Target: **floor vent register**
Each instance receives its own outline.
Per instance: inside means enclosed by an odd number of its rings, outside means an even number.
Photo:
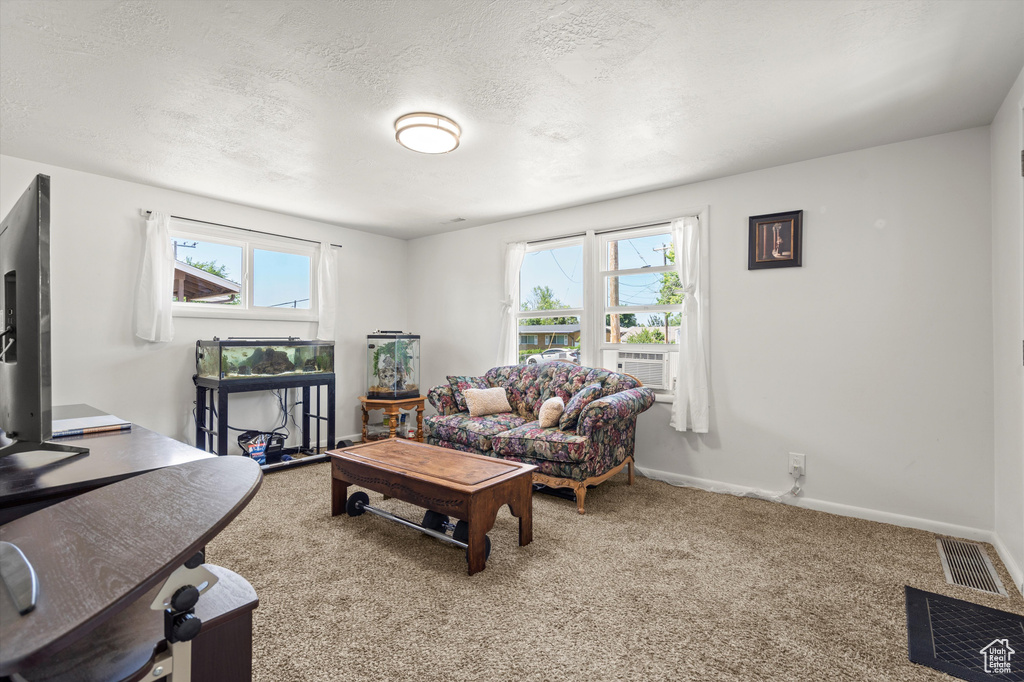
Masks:
[[[945,575],[948,583],[988,593],[1007,596],[1007,592],[998,576],[984,547],[980,544],[944,537],[937,537],[937,544]]]

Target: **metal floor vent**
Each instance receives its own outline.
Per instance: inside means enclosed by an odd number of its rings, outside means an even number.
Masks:
[[[1006,591],[994,568],[992,563],[984,547],[976,543],[938,536],[936,541],[947,581],[949,583],[989,593],[1008,596]]]

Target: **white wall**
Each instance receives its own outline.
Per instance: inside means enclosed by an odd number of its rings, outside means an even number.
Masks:
[[[1024,147],[1024,123],[1021,111],[1024,104],[1024,71],[1022,71],[991,125],[992,231],[992,272],[994,383],[994,405],[995,529],[1006,564],[1015,563],[1011,570],[1018,585],[1024,590],[1024,372],[1021,343],[1024,338],[1024,180],[1021,176],[1021,151]]]
[[[173,438],[194,443],[193,414],[194,341],[219,336],[315,336],[316,323],[175,318],[175,339],[167,344],[151,344],[133,337],[133,306],[144,232],[140,209],[164,210],[175,215],[341,244],[338,254],[340,289],[336,343],[337,437],[361,431],[357,397],[365,393],[365,334],[377,328],[405,328],[407,242],[205,198],[0,155],[0,215],[6,214],[37,172],[51,175],[53,404],[88,403]],[[237,394],[231,398],[230,422],[235,427],[266,429],[276,426],[279,413],[270,393]]]
[[[770,491],[788,490],[787,452],[807,453],[806,497],[819,507],[970,535],[985,535],[993,528],[991,238],[988,128],[979,128],[844,154],[415,240],[410,247],[410,280],[425,284],[412,293],[408,326],[423,336],[424,386],[442,382],[447,374],[479,374],[495,364],[504,243],[670,218],[707,204],[710,208],[711,434],[682,436],[668,427],[669,406],[659,403],[639,419],[637,465],[672,475]],[[747,218],[753,215],[804,209],[803,268],[747,271]]]

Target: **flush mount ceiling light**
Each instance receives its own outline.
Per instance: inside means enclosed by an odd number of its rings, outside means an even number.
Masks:
[[[461,129],[453,120],[437,114],[421,112],[408,114],[401,117],[395,122],[396,140],[402,145],[411,150],[423,153],[434,154],[446,153],[455,150],[460,144]]]

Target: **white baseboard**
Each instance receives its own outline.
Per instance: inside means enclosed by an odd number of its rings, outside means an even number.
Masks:
[[[993,531],[843,504],[818,499],[788,496],[781,493],[774,493],[744,486],[705,479],[636,466],[637,471],[646,477],[685,487],[695,487],[707,491],[751,497],[788,504],[792,506],[911,528],[959,538],[989,543],[995,548],[1019,590],[1024,594],[1024,574],[999,537]]]
[[[1021,567],[1016,561],[997,533],[993,532],[991,543],[995,548],[1012,578],[1019,591],[1024,595],[1024,572]]]

